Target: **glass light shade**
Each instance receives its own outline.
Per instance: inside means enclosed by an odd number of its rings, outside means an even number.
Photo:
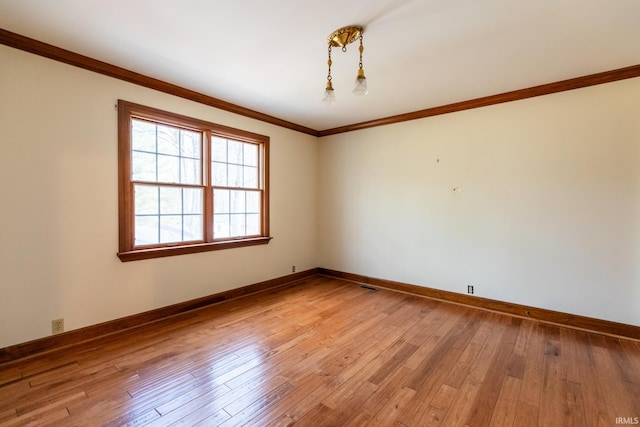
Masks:
[[[335,103],[335,94],[333,89],[326,89],[324,93],[324,97],[322,100],[323,103],[327,105],[334,105]]]
[[[363,96],[368,94],[368,90],[366,78],[363,76],[359,75],[356,79],[355,86],[352,92],[356,95]]]

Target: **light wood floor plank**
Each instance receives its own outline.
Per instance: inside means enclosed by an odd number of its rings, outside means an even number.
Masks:
[[[50,425],[145,426],[189,425],[222,426],[261,425],[342,426],[378,425],[403,427],[422,426],[612,426],[618,417],[640,417],[640,343],[575,330],[382,289],[373,291],[342,279],[314,276],[291,286],[219,303],[117,334],[58,351],[0,365],[0,426]]]

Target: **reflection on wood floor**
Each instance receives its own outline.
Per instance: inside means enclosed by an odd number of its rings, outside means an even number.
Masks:
[[[602,336],[386,290],[373,291],[343,280],[316,276],[278,290],[228,301],[69,349],[0,366],[0,426],[27,425],[170,425],[175,423],[209,426],[215,425],[388,426],[613,426],[619,417],[640,417],[640,342]]]

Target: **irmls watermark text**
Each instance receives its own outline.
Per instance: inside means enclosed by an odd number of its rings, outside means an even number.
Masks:
[[[636,425],[640,424],[640,418],[638,417],[616,417],[615,420],[616,425]]]

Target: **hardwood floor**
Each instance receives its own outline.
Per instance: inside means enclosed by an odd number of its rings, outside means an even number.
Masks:
[[[640,417],[640,343],[543,324],[533,321],[385,290],[372,291],[343,280],[318,276],[299,282],[296,286],[228,301],[68,349],[0,365],[0,426],[44,425],[83,426],[111,425],[160,426],[176,424],[192,426],[280,425],[321,426],[613,426]]]

